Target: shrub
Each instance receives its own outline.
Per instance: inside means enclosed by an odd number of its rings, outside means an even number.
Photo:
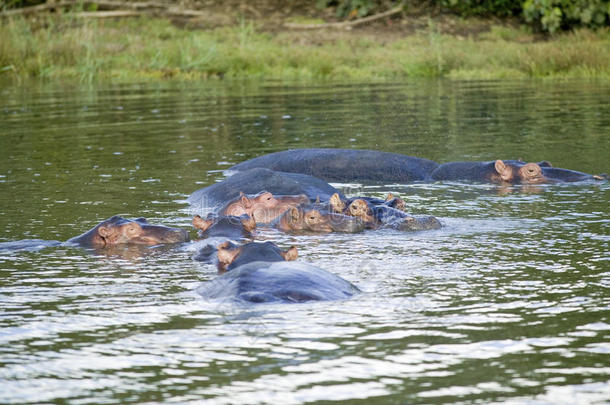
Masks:
[[[568,29],[578,25],[594,28],[600,27],[608,24],[610,20],[610,2],[607,0],[526,0],[523,4],[523,14],[527,22],[540,26],[542,29],[552,33],[559,29]]]

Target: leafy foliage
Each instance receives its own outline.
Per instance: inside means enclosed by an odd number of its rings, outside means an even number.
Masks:
[[[427,3],[439,6],[463,16],[480,15],[478,16],[523,17],[529,23],[545,31],[552,33],[560,29],[569,29],[580,26],[595,28],[606,26],[610,24],[610,0],[432,0]],[[374,0],[316,0],[317,8],[334,7],[338,17],[343,18],[360,17],[382,11],[401,3],[400,1]]]
[[[541,28],[552,33],[559,29],[566,29],[580,25],[594,28],[606,25],[610,22],[610,1],[606,0],[526,0],[523,4],[523,14],[526,20],[531,23],[540,24]]]

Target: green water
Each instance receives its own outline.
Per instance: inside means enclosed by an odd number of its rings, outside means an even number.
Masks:
[[[610,187],[604,183],[518,187],[449,183],[375,185],[342,184],[345,193],[383,196],[388,190],[402,195],[412,213],[436,215],[444,225],[442,230],[408,234],[387,230],[351,235],[292,236],[262,228],[256,238],[299,248],[299,259],[332,271],[359,286],[365,293],[348,301],[290,305],[241,305],[203,300],[193,289],[216,276],[214,267],[190,260],[198,244],[149,250],[132,248],[93,252],[64,246],[32,252],[0,251],[0,403],[248,403],[295,404],[330,401],[357,403],[515,403],[548,404],[603,403],[610,401],[610,204]],[[235,83],[139,85],[94,88],[53,86],[0,88],[0,242],[31,238],[65,240],[116,214],[187,228],[194,211],[184,202],[191,192],[223,178],[224,169],[248,158],[293,147],[366,148],[407,154],[439,161],[508,159],[549,160],[556,166],[593,173],[610,172],[610,84],[590,82],[480,82],[420,81],[411,83],[292,86]]]

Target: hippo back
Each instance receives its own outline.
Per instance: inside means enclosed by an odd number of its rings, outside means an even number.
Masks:
[[[360,291],[357,287],[345,280],[331,273],[307,263],[293,262],[277,262],[273,263],[258,261],[240,266],[199,287],[196,291],[207,299],[217,299],[243,301],[258,303],[263,302],[298,302],[347,299]]]
[[[240,163],[232,167],[231,170],[248,170],[254,168],[261,167],[279,171],[307,174],[327,181],[404,182],[422,181],[427,179],[432,171],[439,165],[435,162],[430,160],[392,153],[367,150],[329,149],[295,149],[265,155]]]
[[[0,252],[7,251],[37,251],[45,248],[58,246],[61,245],[61,242],[53,240],[31,239],[23,239],[23,240],[3,242],[0,243]]]
[[[216,207],[238,196],[242,192],[246,194],[255,194],[265,190],[275,195],[295,195],[306,194],[312,201],[319,197],[321,201],[328,201],[331,195],[339,191],[322,180],[311,176],[300,174],[278,172],[261,167],[237,173],[220,182],[193,192],[187,201],[192,205],[196,205],[200,207]]]

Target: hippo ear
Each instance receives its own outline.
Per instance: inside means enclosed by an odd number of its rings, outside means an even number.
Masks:
[[[198,215],[195,215],[192,221],[193,226],[197,229],[202,230],[200,231],[205,231],[213,224],[213,220],[211,219],[207,219],[205,220]]]
[[[247,208],[251,208],[253,204],[252,203],[252,202],[247,196],[242,193],[241,196],[240,200],[243,207]]]
[[[389,201],[390,201],[396,197],[391,193],[388,193],[385,200],[386,202]]]
[[[301,217],[299,209],[295,207],[292,207],[290,210],[290,215],[292,220],[294,221],[298,221],[300,218]]]
[[[549,161],[543,160],[545,161],[541,161],[537,163],[540,167],[553,167],[551,163]]]
[[[241,247],[236,248],[234,249],[230,249],[231,243],[227,241],[217,246],[218,251],[217,254],[219,265],[219,271],[221,266],[226,270],[226,267],[232,263],[237,255],[241,252]]]
[[[283,258],[287,261],[292,261],[297,259],[298,255],[298,251],[296,247],[295,246],[291,246],[288,250],[284,251],[280,251]]]
[[[513,176],[511,168],[502,161],[502,160],[499,159],[495,161],[494,167],[496,171],[500,176],[502,180],[507,181],[511,181]]]
[[[330,198],[329,204],[330,203],[331,208],[334,212],[341,213],[345,210],[345,204],[341,199],[338,193],[334,193]]]
[[[320,195],[316,196],[315,204],[320,204],[320,198],[319,196]]]

